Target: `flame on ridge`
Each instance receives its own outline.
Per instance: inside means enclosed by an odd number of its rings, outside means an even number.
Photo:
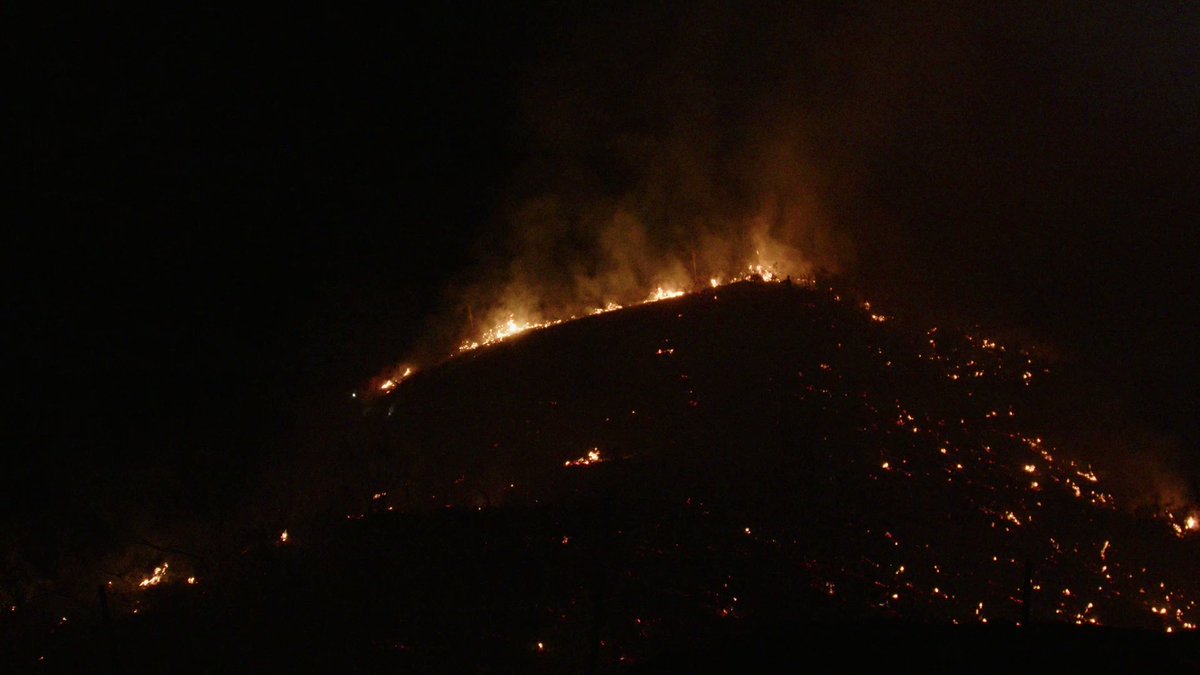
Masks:
[[[511,337],[533,330],[546,328],[579,318],[577,315],[540,321],[518,319],[515,314],[510,314],[499,323],[483,331],[478,337],[462,341],[452,356],[471,351],[503,341]],[[610,301],[599,307],[594,307],[587,311],[587,315],[597,315],[622,309],[681,297],[691,292],[680,287],[668,284],[660,284],[650,291],[644,299],[638,302],[627,304]],[[747,281],[780,282],[785,279],[773,265],[754,264],[748,266],[741,273],[733,275],[727,280],[719,276],[710,277],[706,288],[713,289],[736,282]]]
[[[1116,510],[1113,496],[1101,490],[1102,478],[1089,464],[1054,456],[1056,451],[1039,437],[1027,437],[1013,431],[1007,437],[1029,450],[1029,458],[1018,458],[1011,467],[1028,491],[1033,504],[1040,508],[1039,496],[1060,489],[1075,499],[1099,509]],[[1030,386],[1036,370],[1028,352],[1019,352],[1024,362],[1005,373],[987,357],[1011,352],[995,340],[964,334],[969,347],[962,355],[938,347],[942,338],[937,326],[927,331],[928,350],[916,357],[940,365],[943,375],[966,389],[973,382],[1001,376],[1022,386]],[[656,286],[640,301],[623,305],[612,301],[586,311],[588,316],[697,293],[717,295],[711,291],[736,282],[783,282],[772,267],[751,264],[738,274],[728,277],[714,276],[699,281],[691,291],[665,284]],[[1163,626],[1166,632],[1196,629],[1194,614],[1198,603],[1160,581],[1140,588],[1139,604],[1171,624]],[[1104,596],[1088,596],[1086,590],[1063,588],[1055,610],[1056,616],[1077,624],[1101,624],[1105,617]],[[521,321],[511,315],[473,340],[464,341],[453,356],[498,342],[518,334],[574,320],[576,315],[545,321]],[[1112,542],[1106,538],[1097,548],[1100,584],[1095,591],[1102,592],[1110,583],[1134,581],[1136,574],[1147,575],[1146,569],[1125,571],[1111,556]],[[1015,528],[1035,529],[1040,517],[1038,510],[1025,503],[1018,508],[983,509],[995,520],[993,526],[1008,532]],[[1181,513],[1162,510],[1154,516],[1182,539],[1200,534],[1200,512],[1192,508]],[[607,461],[621,462],[619,457],[602,456],[599,448],[592,448],[580,457],[562,462],[565,468],[584,467]],[[899,481],[913,476],[903,460],[891,459],[876,466]],[[934,434],[938,425],[919,424],[913,415],[901,410],[899,425],[914,433]],[[955,446],[943,443],[938,451],[950,462],[945,469],[954,478],[970,468],[949,455]],[[862,302],[859,306],[865,320],[880,325],[895,319],[873,309],[870,302]],[[1011,406],[1004,413],[1002,408],[985,414],[986,420],[1015,416]],[[950,601],[953,597],[934,586],[932,596]],[[982,601],[975,612],[980,622],[987,623]],[[411,372],[411,368],[384,389],[386,393]],[[1016,559],[1002,561],[999,556],[991,557],[994,564],[1017,564]],[[656,355],[672,354],[675,348],[659,348]],[[1063,547],[1051,537],[1050,544],[1061,555]],[[800,283],[815,284],[812,279],[801,279]],[[838,303],[844,301],[840,295],[833,296]],[[745,534],[752,537],[751,529],[746,527]],[[906,571],[901,564],[897,576]],[[821,363],[823,372],[830,367]]]

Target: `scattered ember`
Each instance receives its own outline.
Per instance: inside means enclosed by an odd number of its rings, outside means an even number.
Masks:
[[[587,466],[607,461],[601,455],[600,451],[595,447],[587,452],[585,456],[564,462],[565,467]]]
[[[742,544],[795,552],[803,578],[822,595],[848,604],[860,600],[884,615],[983,623],[1020,616],[1023,574],[1027,559],[1033,565],[1032,602],[1035,621],[1056,620],[1074,624],[1131,623],[1171,631],[1194,630],[1200,611],[1187,579],[1168,574],[1148,550],[1169,541],[1186,546],[1200,528],[1200,513],[1159,513],[1152,522],[1134,518],[1104,488],[1104,473],[1066,455],[1022,424],[1026,392],[1048,371],[1036,356],[993,339],[936,327],[910,336],[898,320],[805,281],[804,289],[787,291],[812,311],[789,337],[797,342],[794,362],[778,369],[789,377],[760,380],[766,399],[790,406],[815,432],[782,418],[779,435],[809,433],[796,449],[813,466],[829,467],[830,483],[868,494],[873,508],[849,515],[835,514],[841,545],[853,553],[824,556],[803,538],[752,519],[753,529],[738,524],[723,531],[742,534]],[[738,400],[711,384],[714,376],[694,360],[703,336],[680,330],[641,341],[636,353],[653,358],[677,404],[706,424],[704,416]],[[511,414],[520,427],[511,439],[514,446],[557,451],[547,440],[568,432],[573,424],[596,424],[627,440],[640,425],[656,425],[668,403],[637,398],[617,400],[594,420],[557,419],[574,406],[562,390],[554,390],[539,401],[556,400],[549,412]],[[694,293],[658,286],[641,304],[682,297],[688,323],[703,299],[705,311],[722,311],[711,290],[738,283],[782,281],[773,270],[752,265],[740,276],[710,278]],[[538,322],[509,319],[459,347],[460,353],[574,318]],[[714,591],[708,608],[723,618],[735,618],[744,611],[723,591]],[[848,436],[821,424],[829,419],[854,421],[858,436]],[[595,448],[563,467],[587,466],[608,460]],[[678,542],[645,543],[645,555],[667,557]],[[528,495],[537,494],[531,482],[518,475],[498,477],[496,492],[516,478]],[[678,440],[679,447],[708,447],[704,430]],[[878,449],[886,459],[844,451],[859,447]],[[805,340],[806,331],[828,337],[828,345]],[[626,306],[610,303],[590,313],[617,311]],[[568,543],[559,532],[551,541]],[[739,594],[751,608],[751,594]],[[731,287],[721,298],[737,295]]]

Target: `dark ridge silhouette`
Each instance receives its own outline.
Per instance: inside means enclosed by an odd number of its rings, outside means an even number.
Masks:
[[[1073,460],[1037,435],[1035,391],[1049,375],[1035,354],[946,327],[913,326],[827,288],[751,280],[522,334],[416,373],[389,392],[366,395],[343,448],[302,518],[248,539],[193,585],[171,574],[149,588],[103,592],[93,614],[6,645],[15,662],[94,670],[301,668],[305,669],[526,672],[705,671],[755,666],[761,658],[801,667],[827,657],[846,667],[1032,670],[1102,666],[1162,672],[1185,671],[1200,664],[1194,567],[1198,547],[1185,512],[1129,510],[1106,491],[1103,471]]]

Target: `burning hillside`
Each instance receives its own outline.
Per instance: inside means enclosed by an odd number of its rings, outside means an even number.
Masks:
[[[576,499],[629,500],[692,511],[788,561],[810,590],[827,596],[835,615],[962,623],[1000,620],[1137,626],[1169,632],[1194,629],[1200,615],[1192,570],[1198,525],[1196,510],[1134,515],[1115,501],[1095,468],[1063,456],[1023,423],[1030,392],[1049,371],[1034,355],[984,337],[935,327],[918,330],[811,283],[740,283],[708,289],[621,313],[581,319],[458,358],[414,378],[374,405],[381,452],[398,471],[376,490],[376,508],[488,508]],[[724,617],[753,613],[756,598],[731,596],[708,608]],[[651,536],[640,556],[669,558],[680,543]],[[694,597],[725,598],[726,583],[690,590]]]
[[[371,386],[343,477],[361,497],[332,522],[290,522],[252,542],[235,564],[197,581],[183,560],[162,560],[126,593],[112,592],[113,612],[161,617],[209,634],[232,614],[263,632],[253,650],[277,653],[299,632],[319,634],[306,650],[329,649],[341,666],[350,651],[368,665],[509,664],[526,670],[652,664],[790,625],[925,626],[936,632],[957,624],[993,627],[991,649],[1003,651],[1015,624],[1046,631],[1080,624],[1144,630],[1143,635],[1190,632],[1200,619],[1193,565],[1200,536],[1196,510],[1133,513],[1106,490],[1103,471],[1063,455],[1023,420],[1048,369],[1035,355],[985,337],[942,327],[917,328],[811,281],[780,279],[767,270],[749,270],[743,278],[690,291],[659,289],[644,302],[578,317],[486,332],[437,366],[406,367]],[[454,647],[460,639],[480,652],[469,659]]]

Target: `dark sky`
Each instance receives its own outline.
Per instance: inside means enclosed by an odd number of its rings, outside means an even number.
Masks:
[[[1168,3],[1037,3],[977,11],[971,3],[916,10],[882,5],[847,9],[821,3],[594,7],[558,4],[349,10],[103,12],[29,16],[7,9],[5,49],[17,69],[19,96],[6,96],[10,183],[32,208],[5,227],[4,248],[13,259],[5,304],[14,436],[8,445],[10,496],[28,512],[76,508],[148,480],[193,487],[185,508],[220,509],[247,488],[367,377],[404,355],[442,305],[443,291],[472,266],[509,207],[589,162],[610,191],[632,181],[606,153],[630,133],[650,140],[697,116],[714,129],[759,130],[795,112],[814,129],[808,149],[831,178],[830,221],[855,244],[845,271],[872,293],[913,311],[978,319],[1049,344],[1118,393],[1129,414],[1160,432],[1195,442],[1198,362],[1193,345],[1200,206],[1200,11]]]
[[[26,432],[13,458],[16,493],[63,494],[122,479],[136,462],[152,475],[194,472],[254,480],[264,459],[295,439],[299,419],[347,397],[353,387],[401,355],[438,303],[439,289],[465,261],[504,177],[514,55],[507,50],[519,25],[505,27],[476,8],[467,22],[455,15],[245,14],[234,12],[98,13],[15,18],[30,31],[15,38],[20,69],[31,95],[7,102],[23,125],[9,130],[25,163],[15,180],[33,205],[25,225],[6,229],[6,248],[18,261],[10,308],[15,314],[15,366]]]

